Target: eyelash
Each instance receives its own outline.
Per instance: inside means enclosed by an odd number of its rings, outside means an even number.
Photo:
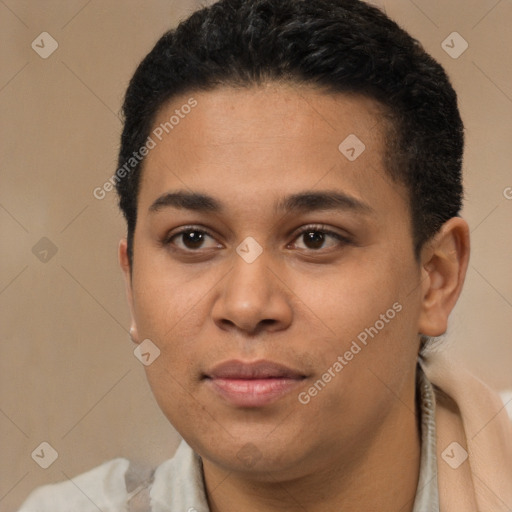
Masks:
[[[329,229],[322,225],[308,225],[300,231],[296,233],[293,240],[296,240],[307,233],[313,232],[331,236],[337,240],[342,245],[348,245],[353,244],[353,241],[349,238]],[[172,242],[173,239],[187,233],[194,232],[202,234],[205,234],[214,239],[215,237],[208,231],[203,228],[199,229],[198,227],[192,225],[190,226],[186,226],[179,231],[165,237],[161,242],[163,246],[167,247],[173,245]],[[195,249],[185,249],[174,247],[173,250],[185,253],[199,253],[201,249],[193,250]],[[307,251],[316,252],[321,252],[323,249],[306,249]]]

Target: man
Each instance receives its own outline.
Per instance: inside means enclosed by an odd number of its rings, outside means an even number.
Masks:
[[[495,511],[512,509],[512,429],[501,401],[483,383],[428,350],[429,340],[446,332],[448,318],[461,292],[469,257],[469,229],[461,217],[463,127],[455,94],[443,69],[413,39],[377,9],[357,0],[223,0],[199,11],[162,37],[138,68],[128,88],[123,109],[125,121],[115,182],[129,230],[118,251],[132,316],[131,336],[145,358],[148,379],[160,408],[184,439],[174,458],[143,476],[124,459],[112,460],[73,480],[37,490],[20,510],[276,511]]]

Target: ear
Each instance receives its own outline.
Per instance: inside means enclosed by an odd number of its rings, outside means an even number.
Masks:
[[[421,254],[422,302],[418,328],[420,333],[429,336],[439,336],[447,332],[448,318],[461,292],[468,266],[470,249],[469,230],[468,223],[459,217],[453,217],[445,223],[431,241],[426,244]]]
[[[119,244],[118,256],[120,265],[124,276],[126,294],[130,311],[131,319],[130,336],[135,343],[140,343],[134,312],[134,304],[132,286],[132,281],[130,261],[129,260],[127,246],[127,239],[123,238]]]

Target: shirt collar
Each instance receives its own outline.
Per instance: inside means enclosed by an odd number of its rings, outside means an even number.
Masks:
[[[435,398],[433,386],[427,378],[419,363],[417,366],[417,400],[418,412],[420,416],[421,434],[421,452],[419,477],[416,495],[414,503],[413,512],[439,512],[439,504],[437,470],[436,443],[435,406]]]

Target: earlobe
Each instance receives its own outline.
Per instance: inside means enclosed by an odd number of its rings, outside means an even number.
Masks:
[[[130,326],[129,334],[131,341],[135,344],[139,344],[140,342],[140,338],[139,340],[137,329],[135,325],[133,323],[131,327]]]
[[[125,283],[125,289],[131,317],[131,326],[129,332],[129,336],[133,343],[140,343],[134,312],[134,303],[132,285],[132,279],[131,268],[128,256],[127,245],[127,240],[125,238],[120,241],[118,252],[119,263],[123,272]]]
[[[467,223],[459,217],[455,217],[448,220],[434,237],[425,247],[422,253],[422,301],[418,329],[421,334],[435,337],[446,333],[449,315],[456,303],[462,289],[468,265],[470,248],[469,237],[469,229]]]

